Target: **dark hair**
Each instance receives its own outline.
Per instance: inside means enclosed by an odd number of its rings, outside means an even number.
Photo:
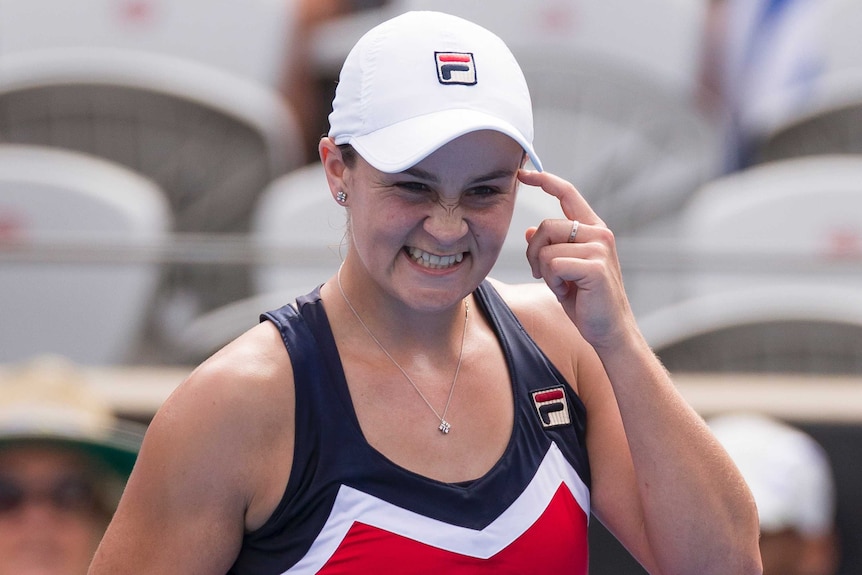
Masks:
[[[349,144],[342,144],[338,146],[340,151],[342,155],[342,159],[345,165],[349,168],[355,167],[357,159],[358,154],[354,148]]]

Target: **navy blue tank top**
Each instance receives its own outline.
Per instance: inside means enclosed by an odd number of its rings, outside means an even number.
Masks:
[[[526,332],[494,288],[486,281],[474,292],[477,303],[495,330],[506,358],[513,387],[515,412],[512,436],[502,457],[485,476],[464,484],[442,483],[397,466],[369,445],[361,432],[329,323],[317,289],[296,302],[260,316],[278,326],[293,367],[296,392],[295,450],[291,474],[282,500],[266,524],[246,536],[230,575],[385,573],[518,574],[529,572],[587,574],[590,474],[585,442],[585,409],[579,398]]]

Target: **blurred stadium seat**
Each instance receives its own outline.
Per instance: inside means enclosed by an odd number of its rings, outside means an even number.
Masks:
[[[296,2],[277,0],[79,0],[72,2],[56,0],[0,0],[0,58],[30,52],[88,48],[101,50],[148,53],[196,62],[272,88],[278,88],[282,75],[288,71],[287,50],[295,36]]]
[[[273,256],[270,261],[257,265],[253,276],[256,294],[294,290],[294,297],[305,293],[328,279],[337,271],[342,259],[340,251],[346,228],[347,215],[345,208],[338,204],[331,195],[321,164],[317,162],[298,169],[272,182],[261,195],[256,205],[252,222],[251,236],[259,248],[269,251]]]
[[[173,214],[175,231],[187,233],[247,233],[252,208],[260,191],[274,179],[305,162],[303,144],[292,110],[278,94],[242,77],[198,63],[157,54],[80,48],[61,50],[24,52],[0,59],[0,141],[63,148],[105,158],[152,179],[167,195]],[[244,266],[215,267],[172,265],[160,288],[160,309],[166,309],[177,318],[211,309],[250,293],[248,270]],[[164,329],[164,317],[154,313],[150,319],[155,340]]]
[[[754,160],[759,163],[818,154],[862,153],[862,68],[833,72],[820,78],[816,91],[806,106],[795,113],[776,120],[757,142]]]
[[[169,195],[178,231],[247,231],[248,217],[257,194],[276,177],[302,164],[305,160],[292,110],[274,93],[233,74],[192,62],[154,54],[78,49],[33,52],[0,58],[0,141],[62,147],[100,156],[124,165],[156,181]]]
[[[862,7],[857,0],[821,0],[823,7],[820,46],[823,56],[822,68],[810,85],[799,86],[763,101],[756,113],[761,124],[754,160],[761,163],[786,158],[815,154],[862,153],[862,27]],[[796,102],[793,108],[780,105],[785,101]]]
[[[519,57],[529,84],[534,107],[535,145],[546,169],[574,183],[602,219],[620,236],[642,234],[675,218],[679,210],[697,188],[720,173],[722,161],[721,143],[716,125],[698,110],[693,101],[636,69],[628,68],[631,63],[605,60],[594,54],[562,50],[554,53],[524,51]]]
[[[40,147],[0,144],[0,242],[6,259],[0,267],[0,362],[15,362],[43,353],[59,354],[84,364],[115,364],[129,361],[158,283],[161,267],[154,257],[146,257],[147,251],[167,239],[172,224],[166,197],[155,184],[125,168],[101,159],[73,152]],[[139,256],[126,259],[130,253]]]
[[[331,277],[337,270],[342,258],[339,253],[346,224],[346,212],[331,196],[321,165],[317,162],[297,169],[274,180],[262,192],[256,202],[251,221],[250,238],[261,256],[251,271],[252,293],[197,315],[177,333],[173,344],[181,360],[195,364],[257,323],[258,314],[293,301],[298,296],[308,292]]]
[[[688,299],[644,317],[639,322],[645,335],[667,368],[675,372],[795,373],[851,375],[862,372],[862,294],[859,288],[837,288],[827,282],[804,285],[741,288]]]
[[[709,183],[697,193],[682,214],[680,244],[692,248],[697,255],[682,275],[671,280],[681,295],[676,302],[638,318],[645,335],[671,369],[718,371],[794,371],[858,373],[862,370],[862,280],[859,275],[859,262],[862,257],[862,156],[843,155],[806,157],[760,165]]]

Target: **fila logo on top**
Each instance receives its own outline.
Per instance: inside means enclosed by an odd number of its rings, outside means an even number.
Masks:
[[[472,53],[445,52],[435,52],[435,57],[437,69],[438,79],[441,84],[468,85],[476,85],[477,79],[475,65]]]
[[[558,386],[548,389],[540,390],[532,392],[532,396],[534,404],[544,428],[548,428],[569,425],[571,421],[566,395],[562,386]]]

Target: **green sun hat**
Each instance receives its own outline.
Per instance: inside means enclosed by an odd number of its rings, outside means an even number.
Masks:
[[[0,449],[31,444],[52,445],[79,450],[94,457],[125,478],[130,474],[136,460],[145,429],[144,424],[122,420],[115,415],[109,402],[96,392],[76,365],[62,358],[46,355],[12,367],[0,374]]]

